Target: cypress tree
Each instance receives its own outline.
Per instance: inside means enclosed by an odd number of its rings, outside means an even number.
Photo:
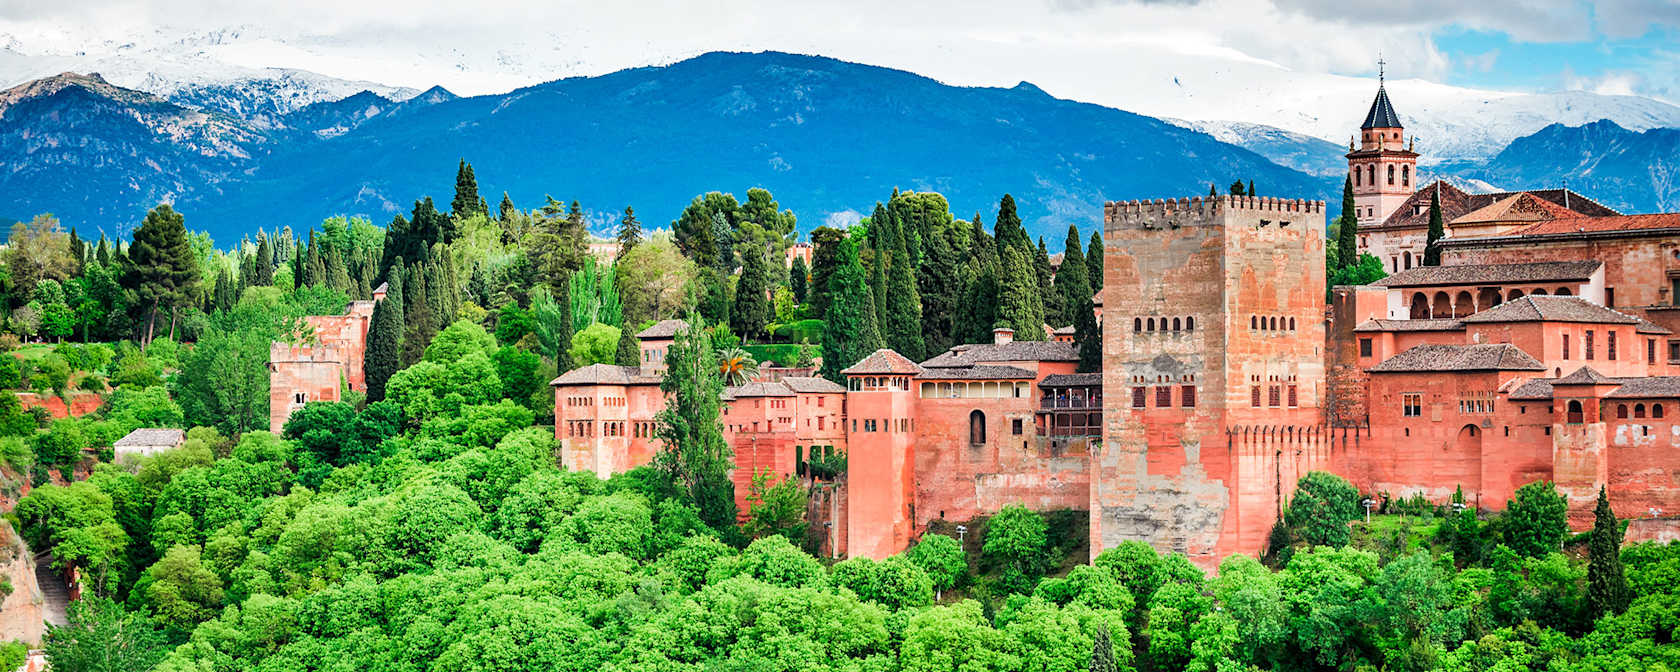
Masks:
[[[257,251],[254,266],[254,282],[260,286],[271,286],[273,282],[274,269],[273,262],[274,253],[267,236],[259,236]]]
[[[626,206],[617,237],[619,248],[616,259],[621,259],[631,251],[635,246],[641,242],[641,227],[631,207]]]
[[[909,252],[901,246],[893,252],[887,296],[887,312],[880,314],[883,331],[883,336],[888,346],[915,362],[924,358],[924,341],[922,329],[923,305],[911,267]]]
[[[807,301],[809,273],[805,262],[802,256],[794,256],[789,273],[790,289],[796,304],[803,304]]]
[[[364,375],[368,403],[384,400],[388,379],[402,367],[403,345],[403,334],[405,327],[403,308],[404,303],[402,274],[392,272],[385,299],[376,304],[368,330],[366,352],[364,360]]]
[[[1601,486],[1595,510],[1595,522],[1590,539],[1590,562],[1588,570],[1588,594],[1594,618],[1618,614],[1626,610],[1631,600],[1631,592],[1625,576],[1620,556],[1623,533],[1608,501],[1605,488]]]
[[[1216,185],[1210,183],[1208,198],[1217,198],[1218,194],[1217,190]]]
[[[963,270],[951,241],[952,233],[948,227],[937,227],[930,230],[924,238],[922,248],[923,257],[917,276],[922,311],[921,318],[924,355],[938,354],[956,344],[961,326],[958,320],[970,320],[972,307],[962,304],[964,287]]]
[[[1352,190],[1351,177],[1346,177],[1344,183],[1341,211],[1339,218],[1337,244],[1338,266],[1344,268],[1357,265],[1357,225],[1356,208]]]
[[[1063,302],[1060,295],[1053,286],[1053,278],[1054,274],[1044,240],[1040,236],[1034,260],[1034,270],[1040,293],[1042,308],[1046,324],[1056,325],[1063,322]]]
[[[887,309],[887,268],[891,262],[891,250],[895,236],[892,231],[890,219],[881,203],[877,202],[869,223],[867,241],[870,253],[867,265],[869,273],[869,286],[876,316],[884,316]]]
[[[1045,336],[1042,326],[1044,322],[1043,306],[1033,265],[1028,256],[1029,246],[1025,248],[1006,247],[1001,250],[1004,262],[1000,276],[997,324],[1013,329],[1015,340],[1032,341],[1044,340]]]
[[[1254,181],[1250,179],[1247,185],[1247,195],[1251,197],[1257,197],[1257,192],[1255,188]]]
[[[846,236],[844,231],[824,226],[811,231],[811,238],[814,246],[813,263],[811,271],[811,282],[808,290],[813,316],[818,319],[827,319],[827,314],[832,301],[831,278],[838,268],[840,244]]]
[[[1237,196],[1246,196],[1246,188],[1242,180],[1238,179],[1232,183],[1229,188],[1230,195]]]
[[[462,158],[459,163],[457,172],[454,198],[451,205],[453,217],[460,218],[474,214],[485,214],[483,200],[480,196],[473,167]]]
[[[420,361],[426,348],[437,331],[428,288],[428,275],[425,263],[416,263],[409,268],[405,284],[405,310],[403,315],[406,325],[402,346],[401,365],[405,367]]]
[[[101,265],[106,266],[110,265],[111,261],[111,254],[110,243],[102,231],[95,252],[95,258]]]
[[[498,209],[498,219],[504,223],[511,219],[514,214],[518,211],[508,194],[505,190]]]
[[[340,251],[335,248],[330,248],[322,258],[323,266],[326,270],[326,284],[333,289],[347,293],[353,292],[354,284],[350,277],[347,265]]]
[[[305,281],[305,277],[307,266],[307,257],[302,241],[296,244],[296,250],[291,259],[293,286],[285,289],[294,289],[307,286]]]
[[[226,312],[231,309],[235,302],[235,282],[230,272],[225,268],[221,268],[218,272],[213,291],[213,310]]]
[[[655,457],[654,465],[670,477],[672,483],[697,510],[702,521],[715,529],[722,530],[737,524],[733,484],[728,475],[733,466],[733,450],[725,439],[720,421],[722,382],[718,368],[717,354],[707,334],[704,319],[692,314],[688,318],[689,327],[679,332],[666,353],[667,369],[660,386],[666,400],[666,407],[655,416],[656,436],[665,448]]]
[[[1094,294],[1101,290],[1104,284],[1104,263],[1105,249],[1102,238],[1102,233],[1100,229],[1092,233],[1085,255],[1087,266],[1087,280]]]
[[[736,289],[734,303],[730,315],[731,328],[739,335],[746,337],[761,336],[769,315],[765,253],[762,245],[755,243],[741,248],[742,268]]]
[[[977,212],[971,223],[968,256],[965,272],[964,304],[970,317],[962,323],[966,327],[959,336],[962,341],[974,343],[989,342],[991,338],[991,331],[998,321],[999,277],[1001,266],[999,259],[999,247],[994,239],[985,232],[982,220]]]
[[[640,354],[639,341],[635,336],[635,330],[628,324],[624,324],[622,328],[615,355],[615,364],[621,366],[640,366]]]
[[[1023,226],[1017,211],[1016,203],[1010,194],[1005,194],[1000,201],[998,213],[994,225],[994,235],[998,249],[1002,250],[1011,247],[1018,247],[1024,250],[1030,250],[1032,243]]]
[[[1428,266],[1439,266],[1441,254],[1440,242],[1444,235],[1444,228],[1439,198],[1439,188],[1432,193],[1429,214],[1429,225],[1423,265]]]
[[[837,244],[837,267],[829,282],[832,298],[823,339],[823,376],[839,384],[846,384],[840,371],[851,366],[882,346],[871,296],[865,282],[865,275],[854,244],[849,238],[841,238]]]
[[[309,238],[306,265],[306,281],[299,284],[312,287],[327,283],[329,278],[325,263],[311,230]]]
[[[1089,672],[1119,672],[1120,669],[1116,662],[1111,638],[1107,627],[1099,627],[1094,638],[1092,658],[1089,668]]]
[[[1096,308],[1093,299],[1088,297],[1083,304],[1083,308],[1075,320],[1075,339],[1078,346],[1079,357],[1077,371],[1081,373],[1094,373],[1102,371],[1102,327],[1095,315]]]
[[[1061,305],[1065,307],[1058,320],[1051,322],[1052,326],[1060,327],[1076,324],[1079,311],[1090,302],[1092,293],[1087,277],[1088,270],[1082,249],[1083,242],[1075,225],[1070,225],[1065,244],[1062,263],[1054,278],[1055,289]]]

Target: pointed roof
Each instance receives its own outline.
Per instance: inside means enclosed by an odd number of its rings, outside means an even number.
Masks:
[[[638,339],[673,339],[677,333],[688,328],[686,321],[679,319],[667,319],[656,323],[636,334]]]
[[[1572,322],[1606,324],[1639,324],[1640,319],[1598,305],[1579,297],[1569,296],[1529,295],[1484,310],[1461,319],[1466,323],[1537,322]]]
[[[1416,346],[1395,355],[1371,368],[1371,372],[1453,372],[1476,371],[1525,371],[1544,370],[1544,365],[1512,344],[1483,344],[1461,345],[1426,344]]]
[[[886,348],[882,348],[867,356],[852,366],[841,371],[841,375],[915,375],[921,373],[922,369],[913,362],[893,350]]]
[[[643,375],[639,366],[622,366],[600,363],[567,371],[550,382],[550,386],[626,385],[658,385],[661,379],[657,376]]]
[[[1616,381],[1601,374],[1589,366],[1583,366],[1567,376],[1552,381],[1553,385],[1585,385],[1618,384]]]
[[[1376,128],[1402,128],[1401,123],[1391,104],[1384,85],[1379,85],[1379,89],[1366,118],[1361,127],[1362,131]]]

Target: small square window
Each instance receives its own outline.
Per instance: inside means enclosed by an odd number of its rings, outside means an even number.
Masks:
[[[1373,339],[1369,338],[1360,338],[1360,357],[1371,357],[1373,353]]]
[[[1016,418],[1011,421],[1012,434],[1019,435],[1023,433],[1023,423],[1022,419]]]

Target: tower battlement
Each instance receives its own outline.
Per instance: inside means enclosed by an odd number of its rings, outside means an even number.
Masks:
[[[1324,201],[1262,197],[1220,195],[1211,197],[1197,196],[1185,198],[1121,201],[1107,202],[1104,207],[1105,222],[1108,226],[1151,228],[1158,226],[1180,227],[1213,224],[1217,222],[1215,216],[1225,210],[1246,212],[1320,215],[1324,213]]]

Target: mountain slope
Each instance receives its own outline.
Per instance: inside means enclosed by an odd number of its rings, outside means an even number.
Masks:
[[[1348,172],[1344,147],[1321,139],[1265,125],[1227,121],[1190,121],[1167,119],[1171,123],[1206,133],[1221,141],[1251,150],[1280,165],[1320,177],[1340,177]]]
[[[960,216],[979,211],[990,221],[1000,195],[1013,192],[1033,234],[1057,239],[1071,222],[1088,230],[1100,222],[1102,201],[1204,194],[1209,184],[1252,179],[1264,195],[1327,198],[1339,185],[1278,166],[1257,154],[1151,118],[1103,107],[1052,98],[1029,83],[1005,89],[951,87],[911,73],[822,58],[775,53],[712,53],[668,66],[633,69],[598,77],[565,79],[496,96],[452,99],[442,91],[419,97],[434,104],[371,117],[340,133],[250,137],[242,147],[249,159],[170,171],[126,167],[119,175],[144,189],[91,191],[113,207],[67,206],[29,201],[35,210],[54,210],[71,223],[137,222],[156,194],[172,195],[192,226],[226,240],[250,229],[252,213],[263,212],[266,222],[306,225],[333,214],[365,214],[383,223],[425,194],[447,202],[457,159],[473,161],[484,196],[493,203],[505,189],[520,207],[536,207],[546,195],[579,200],[601,221],[630,203],[651,226],[672,221],[693,196],[709,190],[743,191],[764,185],[800,217],[802,228],[853,221],[896,188],[942,191]],[[69,184],[84,178],[86,167],[68,163],[28,166]],[[22,192],[0,175],[0,202],[10,202]],[[0,143],[36,130],[0,127]],[[192,163],[203,157],[190,151],[171,155],[168,161]],[[56,122],[43,116],[32,121],[50,127]]]
[[[1462,171],[1467,175],[1508,188],[1545,188],[1565,185],[1622,212],[1680,212],[1680,129],[1668,128],[1635,131],[1605,120],[1577,126],[1553,124],[1531,135],[1517,139],[1483,165]]]

